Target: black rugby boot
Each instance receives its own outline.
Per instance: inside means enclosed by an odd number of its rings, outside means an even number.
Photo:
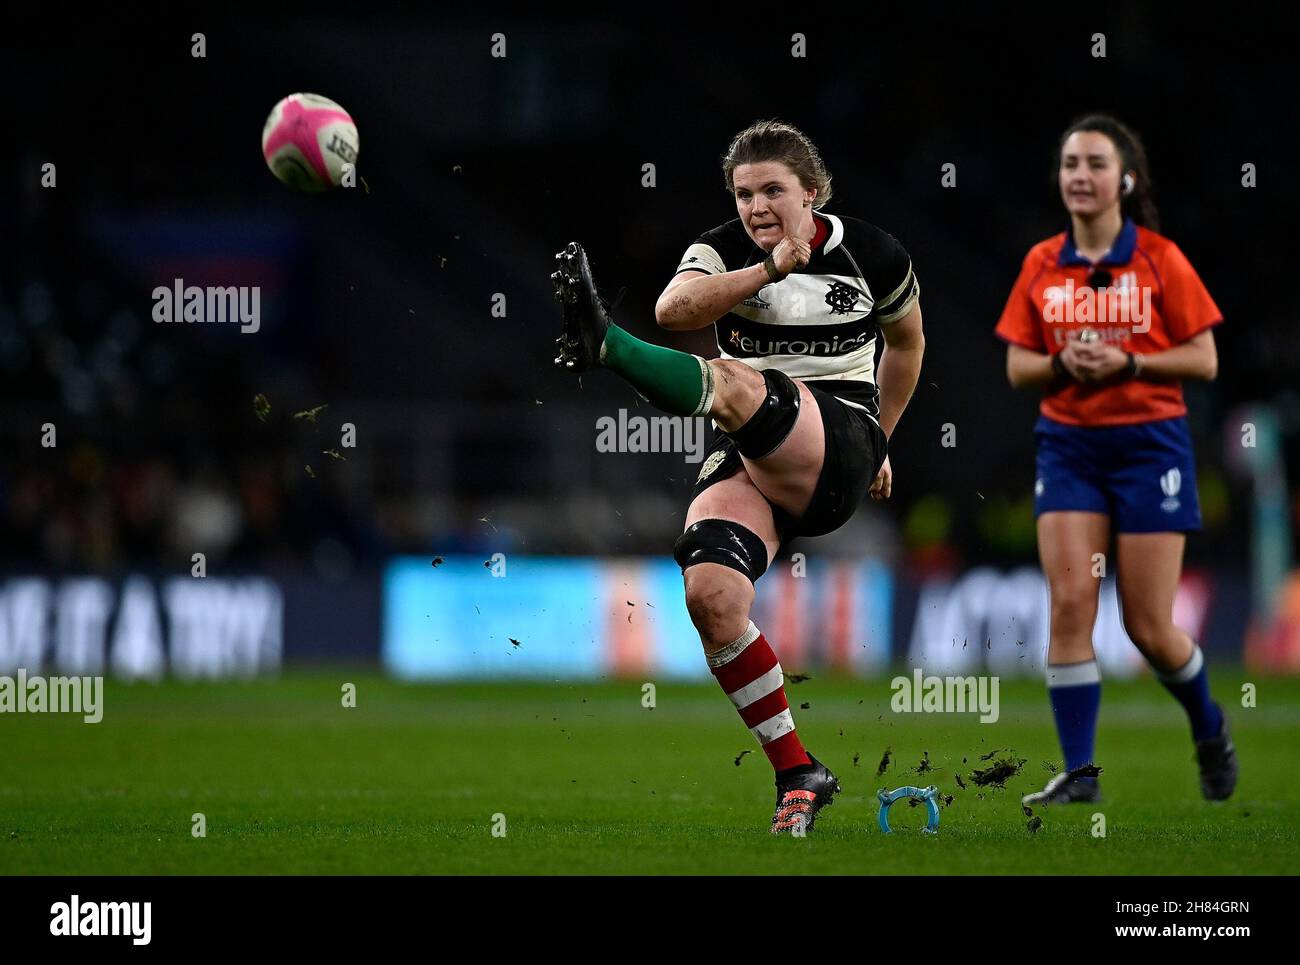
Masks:
[[[1202,793],[1207,800],[1222,801],[1230,797],[1237,783],[1239,768],[1234,745],[1231,740],[1227,718],[1224,714],[1220,734],[1216,737],[1197,742],[1196,747]]]
[[[821,809],[833,804],[833,796],[842,789],[834,774],[809,753],[812,768],[788,775],[784,780],[778,778],[777,783],[776,807],[770,831],[775,834],[793,832],[801,824],[804,831],[812,830],[817,815]]]
[[[586,253],[578,243],[572,242],[556,255],[557,270],[551,274],[555,297],[561,303],[563,323],[562,336],[555,341],[560,351],[554,364],[569,371],[582,372],[600,365],[605,334],[611,323],[608,303],[597,292]]]

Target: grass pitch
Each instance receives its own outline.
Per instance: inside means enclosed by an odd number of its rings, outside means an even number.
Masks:
[[[1299,680],[1250,678],[1258,687],[1258,708],[1240,708],[1241,672],[1218,672],[1212,687],[1231,715],[1243,776],[1232,801],[1211,805],[1200,798],[1188,726],[1178,705],[1152,680],[1104,684],[1097,754],[1104,799],[1100,804],[1041,810],[1042,826],[1031,833],[1018,796],[1042,786],[1060,755],[1042,682],[1002,681],[1000,721],[981,725],[976,715],[892,713],[888,681],[813,679],[787,687],[803,741],[840,776],[844,791],[805,840],[768,834],[774,795],[770,767],[725,697],[713,685],[658,684],[655,709],[644,709],[639,682],[407,685],[366,672],[314,670],[256,682],[106,686],[103,722],[89,726],[73,715],[0,715],[5,760],[0,785],[0,874],[802,873],[1292,874],[1300,867]],[[950,796],[938,836],[921,835],[925,809],[894,805],[889,837],[876,830],[876,788],[932,784]],[[969,778],[983,754],[1026,762],[1003,790],[980,789]],[[342,707],[341,686],[356,683],[357,707]],[[1106,837],[1092,835],[1095,813],[1105,815]],[[206,837],[192,836],[196,812],[206,819]],[[505,836],[492,835],[495,815],[504,815]],[[886,747],[892,764],[876,776]],[[927,752],[932,771],[916,772]]]

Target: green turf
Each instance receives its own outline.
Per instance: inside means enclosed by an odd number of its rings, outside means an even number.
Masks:
[[[416,686],[353,671],[311,671],[254,683],[107,685],[103,723],[89,725],[67,715],[0,715],[5,760],[0,791],[0,874],[178,873],[1000,873],[1113,874],[1294,873],[1298,868],[1300,679],[1258,679],[1258,708],[1239,707],[1241,672],[1217,674],[1214,692],[1229,704],[1243,770],[1237,795],[1224,805],[1200,799],[1188,730],[1182,711],[1155,682],[1105,683],[1097,757],[1103,768],[1103,804],[1042,811],[1042,829],[1030,834],[1017,798],[1043,784],[1059,754],[1041,681],[1003,682],[1000,721],[981,725],[973,715],[892,714],[888,681],[811,680],[787,687],[804,742],[839,774],[845,790],[805,840],[768,835],[773,796],[770,768],[725,698],[713,686],[660,683],[655,710],[642,708],[640,682]],[[878,787],[932,783],[954,796],[937,837],[919,834],[924,809],[895,806],[891,837],[876,830],[874,793]],[[1028,763],[1002,791],[959,790],[953,774],[967,777],[982,753],[1007,746]],[[346,680],[358,684],[358,707],[343,709],[339,689]],[[1106,838],[1090,835],[1095,811],[1107,818]],[[875,771],[886,746],[896,763],[879,779]],[[193,813],[206,815],[206,838],[191,835]],[[935,771],[919,775],[913,770],[927,750]],[[505,815],[506,836],[491,835],[494,814]]]

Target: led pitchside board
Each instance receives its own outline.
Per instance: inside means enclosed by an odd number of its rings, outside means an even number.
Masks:
[[[560,678],[635,677],[649,672],[670,677],[709,679],[699,640],[684,604],[680,569],[669,559],[512,556],[506,558],[446,557],[434,567],[432,557],[403,557],[391,562],[384,576],[383,658],[386,669],[403,678]],[[783,664],[794,667],[830,667],[864,675],[889,664],[892,582],[888,569],[874,562],[810,561],[806,575],[796,576],[788,563],[778,563],[763,578],[753,620],[780,642]]]

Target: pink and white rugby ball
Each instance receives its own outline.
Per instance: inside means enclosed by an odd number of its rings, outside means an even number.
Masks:
[[[338,186],[348,177],[348,184],[355,184],[355,168],[359,147],[358,131],[349,114],[336,102],[316,94],[296,93],[288,96],[275,105],[265,123],[262,138],[263,155],[272,173],[285,184],[305,192],[322,192]]]

